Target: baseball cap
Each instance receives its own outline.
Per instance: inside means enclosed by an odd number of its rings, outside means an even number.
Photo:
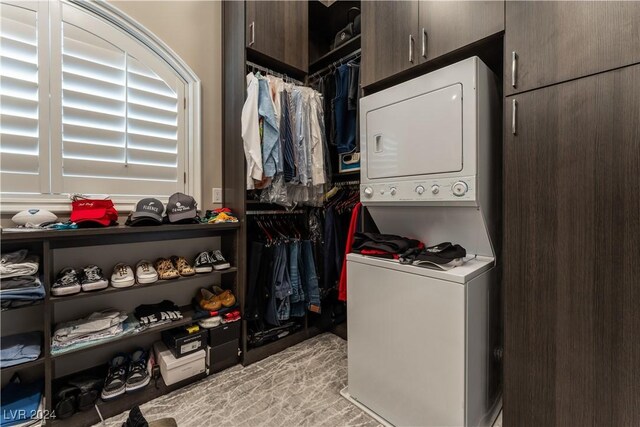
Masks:
[[[125,224],[130,226],[145,225],[157,225],[162,224],[164,209],[164,205],[160,200],[153,198],[144,198],[137,202],[135,210],[130,213]]]
[[[167,215],[170,222],[175,223],[179,222],[184,223],[188,223],[192,222],[197,223],[197,204],[194,198],[183,193],[178,192],[173,194],[169,199],[167,206]]]

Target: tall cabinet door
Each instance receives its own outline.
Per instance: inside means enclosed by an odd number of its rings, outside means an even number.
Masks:
[[[505,98],[504,161],[504,288],[505,304],[504,425],[533,426],[640,425],[640,284],[640,96],[640,64]],[[512,128],[515,99],[515,136]]]
[[[420,1],[419,8],[420,17],[419,39],[418,43],[420,61],[425,62],[490,36],[504,31],[504,1]]]
[[[582,1],[576,2],[506,1],[505,67],[505,94],[520,92],[640,62],[640,2],[596,1]],[[516,56],[515,63],[511,61],[514,51]]]
[[[284,62],[297,68],[304,71],[308,71],[308,38],[309,32],[308,21],[309,17],[308,10],[308,1],[288,1],[283,3],[285,3],[284,19],[285,24],[284,31]]]
[[[361,80],[362,86],[366,86],[412,67],[419,62],[417,55],[418,29],[418,0],[413,1],[366,1],[361,3],[362,15],[362,36]]]

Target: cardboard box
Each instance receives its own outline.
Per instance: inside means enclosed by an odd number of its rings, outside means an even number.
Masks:
[[[196,376],[205,372],[205,365],[206,351],[202,349],[180,358],[176,358],[163,342],[155,342],[154,347],[155,357],[160,367],[160,371],[163,379],[166,385],[171,385],[192,377]]]
[[[180,358],[205,348],[207,344],[208,332],[206,329],[201,329],[197,332],[189,333],[184,327],[180,327],[165,331],[162,332],[162,340],[176,358]]]

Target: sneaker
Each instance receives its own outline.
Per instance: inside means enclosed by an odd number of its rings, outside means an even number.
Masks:
[[[213,262],[209,255],[208,251],[202,251],[196,258],[194,264],[196,273],[209,273],[213,271]]]
[[[79,279],[81,275],[80,271],[71,267],[66,267],[59,272],[55,281],[51,289],[52,296],[65,296],[79,293],[82,289]]]
[[[197,296],[197,301],[201,308],[208,311],[216,311],[220,309],[222,305],[220,301],[217,298],[215,294],[206,289],[202,288],[199,292]]]
[[[230,268],[232,266],[226,260],[223,256],[220,250],[214,250],[210,255],[210,257],[213,263],[213,268],[216,270],[222,270]]]
[[[104,400],[110,400],[125,393],[126,387],[128,358],[127,355],[119,354],[113,358],[109,364],[109,368],[101,394],[101,398]]]
[[[132,286],[135,284],[135,279],[134,274],[132,268],[128,265],[123,263],[119,263],[114,267],[111,279],[111,285],[116,288],[124,288]]]
[[[196,273],[195,269],[189,264],[185,257],[179,256],[172,256],[171,261],[177,270],[180,275],[184,277],[191,276],[195,275]]]
[[[237,321],[241,319],[240,311],[238,310],[234,310],[234,311],[227,313],[223,315],[221,321],[223,324],[230,323]]]
[[[165,258],[160,258],[155,261],[154,266],[158,273],[159,280],[175,279],[181,276],[173,265],[171,261]]]
[[[83,291],[94,291],[104,289],[108,287],[108,280],[104,276],[102,270],[98,266],[94,265],[89,265],[84,268],[82,272],[82,276],[80,279],[81,286]]]
[[[221,316],[211,316],[213,317],[206,318],[199,321],[198,324],[203,328],[213,328],[219,326],[221,322]]]
[[[132,392],[146,387],[150,381],[150,375],[147,368],[148,354],[145,350],[139,349],[131,354],[127,377],[126,380],[126,392]]]
[[[142,260],[137,263],[136,268],[136,276],[138,284],[148,284],[156,282],[158,279],[158,273],[150,261]]]
[[[217,286],[213,286],[212,289],[216,299],[220,302],[222,306],[227,307],[232,307],[236,302],[236,298],[230,290],[224,290]]]

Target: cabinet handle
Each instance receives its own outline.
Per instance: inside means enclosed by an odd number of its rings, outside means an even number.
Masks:
[[[409,61],[410,63],[414,63],[413,53],[414,47],[414,39],[412,35],[410,33],[409,38]]]
[[[427,33],[425,28],[422,28],[422,46],[421,53],[422,57],[426,59],[427,57]]]
[[[517,60],[518,56],[514,50],[512,53],[512,73],[511,86],[515,88],[517,84]]]
[[[255,22],[251,22],[250,27],[251,36],[250,41],[248,46],[252,46],[255,42]]]
[[[517,134],[517,103],[516,99],[512,99],[512,121],[511,125],[512,129],[512,134],[515,135]]]

